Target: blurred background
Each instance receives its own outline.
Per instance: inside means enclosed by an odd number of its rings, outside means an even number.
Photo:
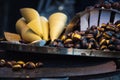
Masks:
[[[55,12],[59,12],[57,11],[65,13],[68,17],[68,22],[66,23],[70,23],[69,22],[74,15],[79,12],[84,10],[87,6],[92,6],[97,3],[104,2],[104,0],[0,0],[0,37],[4,36],[3,35],[4,30],[5,31],[13,32],[17,31],[15,29],[15,24],[17,20],[21,17],[20,13],[19,9],[20,11],[20,8],[29,7],[36,9],[40,14],[40,15],[44,16],[48,18],[49,16],[50,15]],[[116,1],[120,1],[118,0],[105,0],[111,2]]]

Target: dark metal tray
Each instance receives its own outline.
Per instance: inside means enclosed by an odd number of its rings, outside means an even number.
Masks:
[[[112,52],[104,52],[88,50],[74,49],[60,48],[46,47],[42,47],[34,46],[23,44],[3,43],[0,43],[0,48],[4,51],[0,51],[0,59],[2,58],[6,60],[17,60],[15,61],[21,60],[26,61],[24,62],[31,61],[35,62],[39,61],[43,62],[44,66],[40,68],[33,69],[31,70],[23,69],[17,72],[12,70],[11,68],[3,67],[0,68],[0,79],[1,77],[4,78],[43,78],[67,77],[73,77],[71,78],[78,77],[84,77],[88,76],[97,77],[95,76],[104,77],[106,76],[118,74],[120,70],[119,69],[119,63],[117,63],[117,61],[119,57],[119,51],[118,53]]]
[[[43,67],[30,70],[24,69],[19,70],[21,71],[12,71],[12,69],[10,68],[4,67],[0,67],[0,78],[45,78],[66,77],[85,77],[89,76],[96,77],[94,76],[104,77],[106,76],[118,74],[120,70],[116,64],[115,60],[108,59],[104,58],[99,58],[81,57],[81,58],[78,56],[70,56],[64,55],[66,56],[58,55],[40,54],[30,53],[24,52],[26,53],[21,52],[7,51],[5,52],[0,52],[0,58],[2,58],[6,60],[14,60],[19,61],[17,60],[22,60],[26,62],[27,61],[31,61],[35,62],[40,61],[44,63]]]
[[[47,46],[45,47],[35,46],[24,44],[16,44],[3,42],[1,43],[0,44],[0,48],[7,51],[12,51],[21,52],[34,53],[45,54],[58,55],[62,55],[75,56],[79,56],[84,57],[82,56],[91,57],[95,57],[110,58],[120,58],[120,51],[107,51],[95,50],[81,49],[67,48],[53,47],[47,47]]]

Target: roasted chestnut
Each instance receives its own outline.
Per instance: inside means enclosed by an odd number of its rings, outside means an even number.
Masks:
[[[37,68],[44,66],[43,65],[43,63],[42,62],[38,62],[35,64]]]
[[[107,9],[110,9],[111,7],[111,3],[107,3],[105,5],[104,3],[104,7]]]
[[[115,45],[111,44],[108,46],[108,49],[113,50],[115,50]]]
[[[31,62],[27,62],[23,67],[27,69],[34,69],[36,67],[35,63]]]
[[[107,49],[107,46],[105,45],[103,45],[99,48],[102,50]]]
[[[12,70],[14,71],[18,71],[23,68],[22,67],[22,66],[18,64],[16,64],[12,66]]]
[[[106,45],[107,44],[106,39],[102,39],[99,44],[101,45],[99,46],[103,45]]]
[[[6,64],[7,67],[12,67],[13,65],[11,61],[7,61]]]
[[[67,37],[68,36],[64,35],[61,37],[61,41],[62,39],[63,41],[67,39]]]
[[[77,34],[78,33],[73,33],[72,36],[72,40],[75,41],[81,40],[81,35]]]
[[[71,39],[66,39],[64,42],[64,44],[72,44],[73,42],[73,40]]]
[[[0,59],[0,67],[1,67],[5,66],[6,62],[4,59]]]
[[[87,33],[86,38],[90,38],[89,39],[94,37],[94,35],[92,34],[88,34]]]
[[[119,2],[115,2],[112,4],[112,8],[117,9],[120,7],[120,6]]]
[[[22,68],[25,64],[25,62],[21,61],[17,61],[16,64],[18,64],[22,66]]]

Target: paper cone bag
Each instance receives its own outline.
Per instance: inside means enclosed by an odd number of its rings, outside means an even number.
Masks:
[[[20,35],[18,34],[8,32],[4,32],[5,39],[8,41],[18,41],[18,43],[21,39]]]
[[[27,22],[29,22],[35,19],[38,19],[39,18],[39,14],[35,9],[31,8],[22,8],[21,10],[20,8],[21,15],[25,18]]]
[[[15,27],[16,25],[16,29],[17,33],[19,33],[20,35],[22,28],[23,30],[26,26],[25,19],[24,18],[20,18],[16,23]]]
[[[43,39],[47,41],[49,40],[49,27],[47,18],[43,16],[40,16],[42,26],[43,32],[44,36],[43,34]]]
[[[42,27],[40,21],[41,23],[40,19],[39,14],[35,9],[29,8],[23,8],[21,9],[20,10],[20,11],[22,15],[25,19],[27,21],[27,25],[32,31],[33,29],[33,33],[34,32],[40,36],[41,38],[43,36]]]
[[[41,37],[39,36],[30,29],[27,25],[24,18],[20,18],[16,23],[16,28],[20,33],[23,40],[27,42],[32,42],[37,40],[41,40]]]
[[[28,42],[32,42],[38,40],[42,40],[40,36],[36,35],[32,30],[28,28],[27,30],[27,27],[25,31],[24,29],[21,34],[24,41]]]
[[[59,37],[63,31],[64,30],[67,19],[67,16],[63,13],[57,12],[59,13],[56,13],[52,14],[49,18],[50,32],[50,37],[52,41],[53,41]]]
[[[30,28],[30,29],[41,37],[43,36],[42,25],[41,26],[40,20],[36,19],[33,20],[26,25]]]

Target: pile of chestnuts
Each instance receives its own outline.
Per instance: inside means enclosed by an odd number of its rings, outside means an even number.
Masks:
[[[43,66],[43,63],[41,62],[35,62],[37,63],[29,61],[25,63],[24,61],[19,61],[11,60],[13,61],[8,61],[4,59],[0,59],[0,67],[7,67],[12,68],[13,71],[18,71],[24,68],[27,69],[33,69],[38,68]]]
[[[120,51],[120,21],[118,21],[115,24],[111,23],[104,24],[106,23],[101,24],[101,26],[97,27],[99,26],[94,26],[94,25],[90,27],[85,31],[78,31],[76,30],[67,34],[62,35],[61,39],[57,39],[53,41],[50,45],[50,46],[55,47],[61,47],[70,48],[85,49],[93,49],[100,50],[115,51]]]
[[[111,9],[112,8],[113,9],[120,10],[120,2],[104,2],[106,3],[96,4],[93,6],[96,8],[100,8]]]

